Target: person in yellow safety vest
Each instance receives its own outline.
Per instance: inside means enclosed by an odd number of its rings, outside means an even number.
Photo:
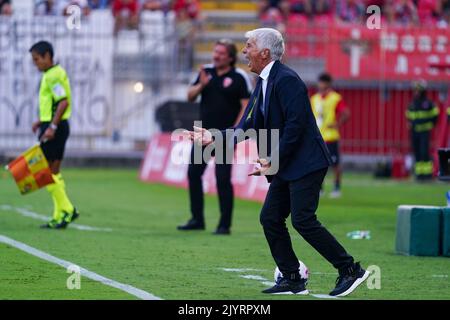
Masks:
[[[406,116],[409,121],[409,126],[411,130],[412,149],[413,149],[415,160],[414,172],[417,180],[420,181],[428,180],[432,178],[433,170],[433,164],[430,152],[430,133],[437,121],[439,113],[439,109],[434,102],[427,98],[427,84],[423,81],[418,81],[413,84],[414,88],[414,98],[408,107],[406,112]]]
[[[330,194],[330,198],[337,198],[341,196],[341,186],[342,168],[340,162],[339,142],[340,138],[339,128],[350,118],[350,111],[347,107],[341,95],[332,89],[332,76],[326,73],[322,73],[318,79],[318,92],[311,97],[311,104],[316,120],[317,124],[330,152],[333,164],[332,165],[335,175],[334,189]],[[323,185],[321,194],[324,195]]]

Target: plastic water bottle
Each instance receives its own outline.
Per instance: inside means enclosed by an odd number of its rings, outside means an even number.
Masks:
[[[371,238],[369,230],[357,230],[355,231],[354,231],[347,233],[347,237],[351,238],[352,239],[369,239]]]

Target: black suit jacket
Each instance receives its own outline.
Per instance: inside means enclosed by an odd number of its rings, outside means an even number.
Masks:
[[[328,167],[331,163],[331,157],[318,128],[313,114],[306,86],[296,72],[278,61],[272,66],[269,76],[265,96],[264,116],[259,105],[262,101],[260,81],[251,96],[245,112],[239,124],[233,128],[245,130],[253,128],[258,134],[257,144],[260,152],[262,140],[258,130],[266,128],[269,137],[266,141],[272,166],[276,166],[276,152],[279,156],[278,171],[272,175],[266,176],[269,182],[276,176],[288,181],[296,180],[312,172]],[[272,146],[270,139],[271,133],[274,129],[279,130],[279,137]],[[236,138],[232,143],[239,143]]]

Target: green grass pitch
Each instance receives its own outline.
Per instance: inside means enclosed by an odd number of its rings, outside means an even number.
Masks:
[[[189,219],[187,190],[139,182],[135,170],[64,169],[63,173],[72,199],[81,212],[81,217],[75,223],[100,228],[111,228],[112,232],[86,231],[69,228],[65,230],[39,230],[40,221],[23,216],[5,206],[27,209],[40,214],[51,215],[52,204],[48,194],[43,190],[27,196],[20,196],[12,178],[5,172],[0,177],[0,234],[9,237],[57,257],[73,262],[89,270],[119,282],[131,285],[165,299],[316,299],[312,296],[267,296],[260,293],[266,286],[257,280],[242,276],[258,276],[272,280],[274,264],[259,222],[260,203],[236,199],[232,232],[231,237],[211,235],[218,221],[217,197],[206,196],[206,232],[178,232],[175,227]],[[346,299],[450,299],[450,259],[442,257],[407,257],[394,254],[396,208],[400,204],[443,205],[449,185],[443,183],[417,184],[410,181],[401,182],[373,180],[369,175],[345,174],[343,185],[343,197],[335,200],[324,197],[321,201],[318,212],[319,219],[364,266],[377,265],[381,271],[381,289],[369,289],[364,285]],[[66,283],[68,275],[65,269],[4,244],[0,244],[0,299],[135,299],[125,292],[82,277],[80,290],[67,290]],[[297,255],[308,267],[311,273],[308,288],[312,294],[328,294],[334,285],[337,272],[290,227],[292,238]],[[372,239],[368,240],[353,240],[346,237],[346,233],[355,230],[370,230]],[[242,272],[225,272],[223,268],[247,268],[258,270]],[[327,191],[332,178],[327,178]]]

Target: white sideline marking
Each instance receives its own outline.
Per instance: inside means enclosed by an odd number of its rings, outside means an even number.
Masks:
[[[221,270],[228,272],[247,272],[249,271],[264,272],[269,270],[263,269],[244,268],[221,268]],[[326,272],[310,272],[310,274],[319,275],[336,275],[339,273],[333,272],[328,273]]]
[[[310,294],[313,296],[317,298],[324,299],[339,299],[339,297],[327,295],[328,294]]]
[[[25,208],[16,207],[8,205],[0,205],[0,210],[7,211],[13,211],[23,216],[38,220],[44,221],[48,221],[50,217],[35,212]],[[73,228],[85,231],[95,231],[112,232],[112,228],[102,228],[94,227],[72,223],[71,222],[70,227]]]
[[[434,275],[436,274],[432,275],[432,277],[437,278],[446,278],[449,276],[447,275]]]
[[[240,272],[255,271],[259,272],[266,271],[268,270],[260,269],[244,268],[221,268],[221,270],[228,272]]]
[[[275,282],[270,281],[266,278],[258,275],[242,275],[242,274],[238,276],[245,279],[260,281],[259,282],[262,284],[266,286],[271,286],[275,285]],[[219,268],[222,270],[228,272],[237,272],[258,271],[268,271],[266,270],[261,269],[243,268]],[[312,293],[308,294],[316,298],[323,299],[339,299],[339,297],[327,295],[328,294],[310,294]],[[337,273],[327,273],[315,272],[311,274],[316,274],[321,275],[330,274],[334,275]]]
[[[80,274],[85,277],[109,286],[113,287],[137,297],[143,300],[160,300],[162,299],[152,294],[142,290],[129,285],[120,283],[83,268],[80,267]],[[28,253],[39,258],[66,268],[67,268],[75,263],[64,260],[58,258],[20,242],[5,236],[0,235],[0,242],[11,246]]]
[[[268,281],[267,279],[261,276],[255,275],[240,275],[238,276],[246,279],[262,281]]]

